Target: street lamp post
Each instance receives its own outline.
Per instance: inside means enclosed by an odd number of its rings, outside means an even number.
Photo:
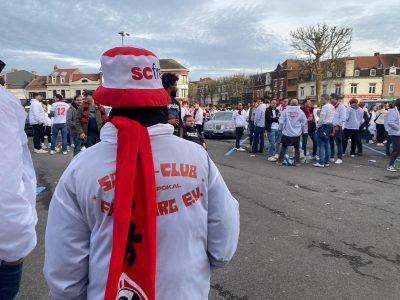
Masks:
[[[124,37],[126,36],[130,36],[130,34],[123,31],[118,32],[118,34],[122,36],[121,37],[122,46],[124,46]]]

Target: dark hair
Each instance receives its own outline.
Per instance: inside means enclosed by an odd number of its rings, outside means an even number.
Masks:
[[[183,119],[183,122],[186,122],[188,118],[193,118],[193,116],[191,115],[185,115]]]
[[[5,85],[5,81],[4,77],[0,76],[0,85],[4,86]]]
[[[39,93],[35,92],[33,92],[32,95],[33,99],[34,98],[40,95]]]
[[[165,89],[166,89],[172,85],[174,85],[179,79],[179,78],[176,74],[170,73],[165,73],[164,75],[163,73],[161,80],[162,78],[162,84],[164,88]]]
[[[369,112],[370,111],[375,107],[376,107],[376,104],[372,104],[369,108]]]
[[[400,108],[400,98],[397,98],[394,102],[394,106],[395,106],[399,108]]]
[[[74,95],[73,101],[75,102],[77,98],[81,97],[81,95],[76,95],[75,97]]]
[[[59,100],[63,100],[63,99],[62,95],[58,94],[57,95],[56,93],[55,98]]]
[[[138,122],[143,126],[147,127],[158,124],[166,124],[168,120],[168,110],[166,105],[161,107],[132,107],[116,108],[112,108],[110,112],[110,117],[115,116],[121,116],[129,118]]]
[[[335,93],[333,93],[329,96],[333,99],[339,100],[341,98]]]

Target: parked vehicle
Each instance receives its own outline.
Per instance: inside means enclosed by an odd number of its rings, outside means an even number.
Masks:
[[[236,137],[236,130],[232,119],[233,111],[222,111],[220,112],[216,112],[212,118],[204,124],[204,134],[205,138],[218,137]]]

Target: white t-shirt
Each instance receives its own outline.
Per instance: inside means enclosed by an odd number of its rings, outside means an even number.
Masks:
[[[66,123],[66,118],[67,112],[69,108],[69,104],[59,101],[54,103],[51,106],[51,112],[55,113],[54,114],[54,119],[53,124],[62,124]]]
[[[279,127],[279,123],[277,122],[273,122],[271,125],[271,129],[277,130]],[[275,109],[272,109],[272,113],[273,117],[274,118],[278,117],[276,116],[276,112]]]

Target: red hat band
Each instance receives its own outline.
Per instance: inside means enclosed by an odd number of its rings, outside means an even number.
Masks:
[[[93,97],[97,103],[113,107],[136,107],[159,106],[164,106],[170,103],[170,98],[162,85],[159,60],[153,53],[147,50],[131,47],[118,47],[106,51],[101,58],[101,62],[104,80],[103,85],[96,90]]]

